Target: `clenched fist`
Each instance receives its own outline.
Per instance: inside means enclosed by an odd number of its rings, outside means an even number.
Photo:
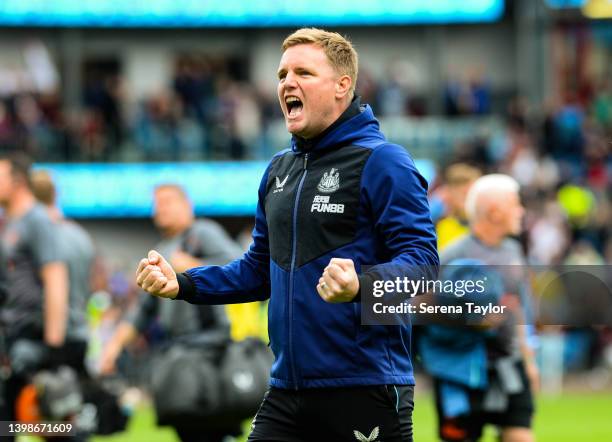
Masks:
[[[178,295],[179,287],[176,274],[168,262],[158,252],[151,250],[148,254],[148,258],[142,259],[139,264],[136,275],[136,282],[143,290],[155,296],[166,298],[174,298]]]
[[[358,277],[352,259],[332,258],[329,264],[325,269],[316,288],[321,298],[327,302],[334,303],[350,302],[355,298],[359,290],[359,282]]]

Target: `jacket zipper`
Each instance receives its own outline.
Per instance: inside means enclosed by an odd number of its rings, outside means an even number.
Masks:
[[[292,224],[293,229],[292,234],[292,254],[290,271],[289,292],[289,356],[292,375],[294,383],[294,387],[297,391],[298,386],[293,349],[293,335],[292,331],[293,313],[294,274],[296,258],[297,240],[297,220],[299,199],[305,178],[307,174],[307,168],[308,154],[305,154],[303,163],[302,174],[295,197]]]

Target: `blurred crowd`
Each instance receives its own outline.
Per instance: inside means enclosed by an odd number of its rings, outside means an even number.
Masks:
[[[64,162],[95,161],[170,161],[224,159],[246,159],[253,156],[253,151],[262,140],[268,121],[280,115],[275,96],[264,94],[242,81],[242,75],[233,68],[229,60],[223,58],[188,56],[177,59],[172,81],[166,88],[137,101],[127,91],[122,77],[117,72],[92,69],[85,78],[80,109],[72,109],[64,106],[57,92],[33,93],[27,87],[0,98],[0,146],[19,146],[38,161]]]
[[[267,159],[279,146],[269,146],[278,140],[271,136],[272,126],[282,118],[274,91],[250,82],[238,63],[220,56],[186,55],[177,58],[171,82],[164,89],[138,99],[133,97],[118,69],[92,69],[85,75],[79,109],[63,105],[59,92],[33,92],[26,85],[0,97],[0,146],[20,146],[39,161],[63,162],[94,161],[169,161]],[[389,65],[382,77],[376,77],[366,68],[361,70],[357,91],[380,118],[401,116],[414,119],[426,116],[447,117],[507,116],[509,137],[517,138],[521,125],[538,131],[538,148],[541,153],[566,158],[577,155],[596,163],[602,155],[601,148],[593,148],[595,138],[610,134],[612,117],[612,89],[609,81],[594,85],[578,94],[567,93],[555,103],[549,103],[546,109],[527,109],[524,100],[516,99],[507,104],[503,93],[494,89],[482,69],[449,73],[437,97],[430,97],[418,91],[409,66],[398,62]]]
[[[612,263],[612,244],[610,237],[612,226],[612,145],[610,141],[612,132],[612,95],[608,84],[587,107],[571,95],[561,104],[551,104],[545,113],[533,112],[524,100],[516,99],[511,102],[506,117],[506,132],[500,139],[479,139],[457,146],[446,165],[442,165],[435,187],[444,183],[444,175],[448,165],[461,162],[473,165],[484,173],[499,172],[513,176],[521,185],[524,204],[527,208],[526,227],[523,242],[532,264],[540,265],[567,264],[596,264]]]

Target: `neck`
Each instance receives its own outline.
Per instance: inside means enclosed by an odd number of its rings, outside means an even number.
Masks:
[[[6,208],[7,215],[11,218],[17,218],[28,212],[35,204],[36,202],[35,198],[29,190],[21,188],[16,190],[12,196]]]
[[[496,247],[500,245],[506,235],[499,232],[494,226],[484,223],[475,223],[472,227],[472,233],[479,241],[488,246],[492,247]]]
[[[339,103],[339,106],[333,117],[331,122],[330,123],[327,127],[331,126],[334,122],[335,122],[345,113],[352,103],[354,101],[351,99],[347,100],[346,100],[341,103]]]
[[[57,206],[53,205],[48,205],[47,208],[47,212],[52,221],[57,222],[63,219],[63,215],[59,208]]]
[[[360,113],[360,99],[356,95],[352,100],[344,104],[341,111],[337,113],[333,121],[321,132],[315,136],[307,139],[294,135],[294,141],[299,150],[304,151],[309,151],[330,132],[343,123]]]

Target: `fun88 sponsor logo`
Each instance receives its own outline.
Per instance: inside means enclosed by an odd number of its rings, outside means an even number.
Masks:
[[[334,213],[344,213],[344,204],[330,203],[330,196],[315,195],[311,208],[311,213],[315,212]]]

